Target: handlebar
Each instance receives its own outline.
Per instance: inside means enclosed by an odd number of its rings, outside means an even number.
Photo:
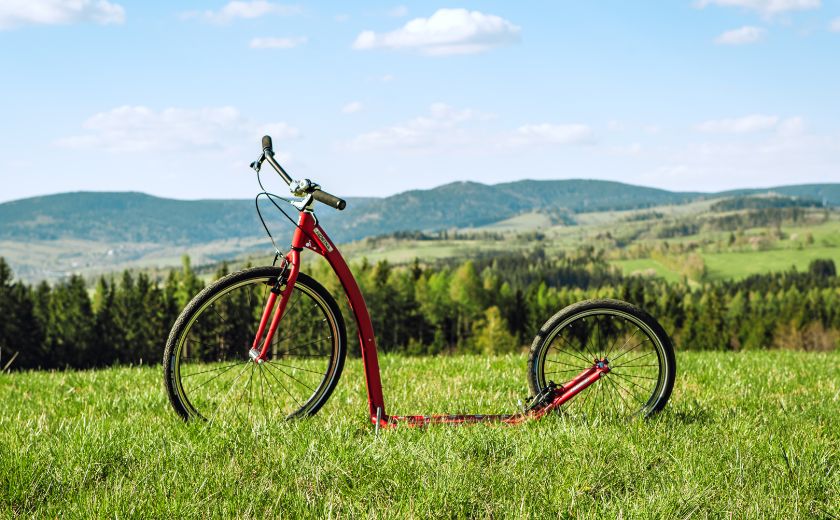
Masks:
[[[271,136],[265,135],[262,139],[263,154],[261,158],[268,162],[286,183],[290,187],[295,182],[291,177],[274,158],[273,146]],[[317,184],[313,184],[306,181],[307,186],[306,193],[311,194],[314,199],[322,203],[340,210],[346,209],[346,201],[338,197],[321,190]],[[257,161],[257,170],[262,161]]]
[[[335,208],[339,210],[344,210],[346,206],[346,201],[340,198],[316,188],[312,193],[314,199],[322,203]]]

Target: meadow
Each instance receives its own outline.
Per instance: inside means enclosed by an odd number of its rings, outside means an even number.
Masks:
[[[813,353],[773,350],[740,352],[678,352],[678,373],[674,394],[664,412],[652,420],[627,422],[576,422],[559,415],[517,427],[480,425],[464,427],[444,426],[374,432],[368,421],[360,360],[351,359],[330,402],[313,419],[251,428],[180,422],[166,401],[159,366],[122,367],[91,371],[17,372],[0,376],[0,517],[280,518],[285,517],[342,518],[484,517],[571,518],[840,518],[840,351]],[[387,403],[391,413],[512,411],[526,394],[524,354],[493,357],[469,356],[405,357],[390,355],[381,358]]]

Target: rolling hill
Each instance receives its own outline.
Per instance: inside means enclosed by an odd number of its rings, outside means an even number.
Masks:
[[[182,253],[188,252],[200,262],[271,250],[255,212],[253,200],[178,200],[161,198],[137,192],[74,192],[23,199],[0,204],[0,256],[5,256],[19,276],[27,279],[56,278],[70,272],[93,272],[133,266],[173,265]],[[493,185],[470,182],[456,182],[427,190],[413,190],[382,198],[349,198],[347,211],[341,212],[319,205],[318,216],[336,241],[343,242],[399,231],[482,227],[534,212],[566,215],[567,221],[574,222],[576,214],[686,204],[702,200],[738,195],[771,192],[817,200],[827,205],[840,205],[840,184],[819,184],[736,190],[717,193],[677,192],[607,181],[573,179],[550,181],[527,180]],[[282,245],[289,228],[277,228],[277,223],[285,220],[263,201]]]

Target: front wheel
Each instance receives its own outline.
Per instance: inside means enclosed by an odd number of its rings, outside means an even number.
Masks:
[[[648,417],[663,409],[670,396],[674,382],[676,363],[671,341],[657,321],[645,311],[625,302],[606,299],[582,301],[566,307],[547,321],[539,331],[531,347],[528,365],[529,386],[534,395],[538,395],[553,382],[560,386],[599,362],[609,367],[609,371],[590,386],[564,404],[560,410],[568,416],[587,419],[618,417]]]
[[[256,267],[227,275],[200,292],[185,308],[171,330],[165,350],[163,363],[165,384],[171,404],[182,418],[253,424],[312,415],[327,401],[341,374],[346,354],[346,333],[341,313],[333,298],[321,285],[303,273],[299,274],[284,314],[268,351],[267,359],[258,364],[250,358],[249,354],[269,293],[283,271],[277,267]]]

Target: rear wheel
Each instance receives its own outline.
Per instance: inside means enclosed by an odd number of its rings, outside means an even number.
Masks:
[[[328,399],[342,372],[346,351],[346,331],[339,308],[325,288],[303,273],[299,274],[284,315],[270,346],[265,362],[257,364],[250,359],[249,353],[266,301],[282,270],[276,267],[256,267],[227,275],[200,292],[186,307],[171,330],[165,350],[163,363],[166,388],[173,408],[184,419],[200,418],[215,421],[255,423],[313,415]]]
[[[668,336],[655,319],[638,307],[616,300],[601,299],[585,301],[568,306],[547,321],[536,336],[532,345],[528,365],[529,386],[534,395],[538,395],[552,382],[562,385],[600,361],[611,369],[604,376],[562,406],[561,412],[569,416],[587,419],[616,417],[625,418],[636,416],[649,417],[662,409],[668,401],[673,387],[676,365],[672,344]]]

